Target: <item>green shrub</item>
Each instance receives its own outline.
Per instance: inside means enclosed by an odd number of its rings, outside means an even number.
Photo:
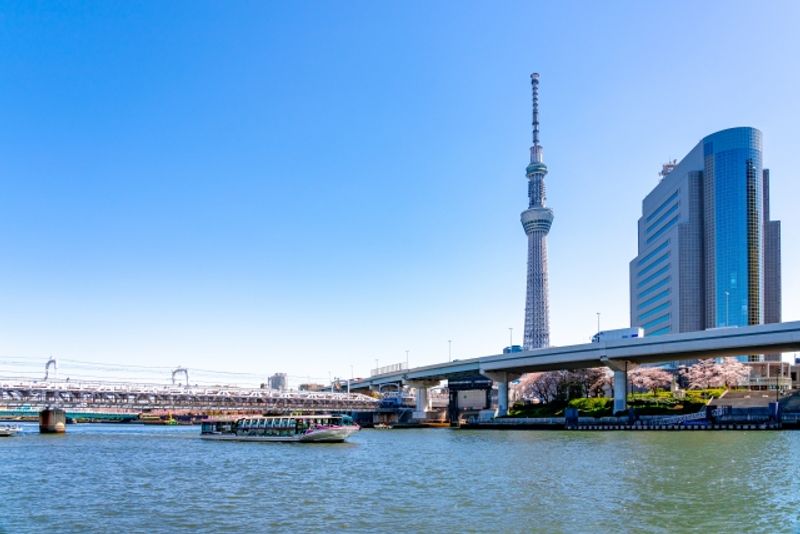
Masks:
[[[601,417],[611,415],[613,404],[613,399],[600,397],[596,397],[592,398],[579,398],[570,400],[568,405],[578,409],[581,416],[594,417]]]
[[[628,396],[628,406],[634,408],[639,415],[678,415],[697,412],[702,410],[710,396],[718,397],[724,389],[713,390],[697,390],[687,391],[686,397],[682,399],[674,398],[670,392],[660,392],[654,396],[650,393],[636,393]],[[592,398],[574,398],[567,402],[559,400],[544,404],[531,404],[515,403],[509,410],[509,417],[562,417],[566,407],[577,408],[581,417],[603,417],[612,415],[613,405],[613,398],[594,397]]]
[[[533,418],[544,417],[558,417],[564,415],[564,408],[568,405],[562,401],[554,401],[546,404],[528,404],[516,403],[509,408],[509,417],[518,417],[522,418],[529,417]]]

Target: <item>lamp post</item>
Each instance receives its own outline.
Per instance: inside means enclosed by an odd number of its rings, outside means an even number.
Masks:
[[[410,369],[409,368],[409,350],[405,350],[406,356],[406,370]]]
[[[451,348],[452,340],[448,340],[448,360],[449,362],[452,361],[451,354]]]
[[[600,317],[601,313],[600,312],[596,312],[597,320],[597,331],[598,335],[600,331]]]
[[[511,327],[509,327],[510,342],[509,343],[509,351],[512,351],[513,343],[513,328]]]

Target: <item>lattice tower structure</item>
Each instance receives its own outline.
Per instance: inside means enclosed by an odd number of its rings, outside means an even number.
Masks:
[[[521,221],[528,239],[527,283],[523,347],[526,351],[549,346],[550,341],[549,328],[549,302],[547,248],[547,238],[553,219],[553,211],[546,207],[546,194],[544,178],[547,173],[547,168],[543,161],[543,149],[539,142],[539,112],[538,107],[539,73],[532,73],[531,78],[533,109],[533,143],[530,150],[530,163],[527,168],[529,207],[521,213]]]

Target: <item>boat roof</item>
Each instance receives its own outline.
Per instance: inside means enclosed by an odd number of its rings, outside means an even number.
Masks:
[[[302,415],[268,415],[248,416],[244,416],[237,419],[263,419],[286,418],[302,419],[315,418],[323,418],[338,417],[342,417],[342,415],[334,414],[306,414]]]
[[[314,414],[292,415],[288,414],[284,415],[255,415],[218,417],[201,421],[207,423],[222,423],[240,421],[246,419],[277,419],[282,418],[305,419],[330,418],[337,417],[343,417],[343,414]]]

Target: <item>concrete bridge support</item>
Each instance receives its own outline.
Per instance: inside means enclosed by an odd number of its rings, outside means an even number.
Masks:
[[[440,380],[416,380],[414,381],[406,381],[406,385],[416,389],[416,404],[415,409],[412,415],[413,419],[420,420],[425,420],[430,409],[430,400],[428,394],[428,389],[437,386],[440,382]]]
[[[60,408],[51,408],[49,407],[39,412],[39,427],[40,433],[64,433],[66,430],[66,412]]]
[[[627,379],[627,372],[639,366],[635,363],[627,361],[611,361],[606,358],[601,358],[601,361],[611,369],[614,373],[613,381],[614,401],[613,413],[616,414],[627,411],[628,377]]]
[[[519,373],[501,372],[493,372],[485,371],[480,373],[491,379],[498,387],[498,406],[494,417],[500,417],[508,414],[509,402],[509,393],[508,386],[509,382],[515,380],[521,376]]]
[[[616,414],[620,412],[624,412],[627,408],[627,370],[622,370],[614,369],[613,387],[614,391],[614,404],[613,413]]]

